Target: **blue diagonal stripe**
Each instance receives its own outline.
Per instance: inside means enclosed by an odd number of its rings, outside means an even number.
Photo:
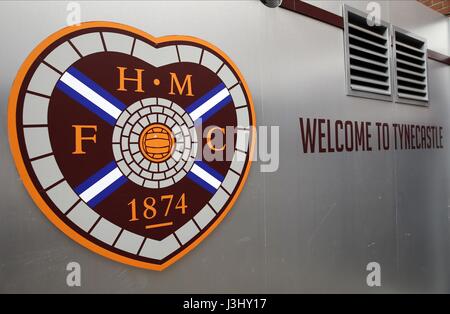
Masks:
[[[127,106],[96,83],[74,67],[70,67],[67,71],[69,73],[80,81],[86,85],[98,94],[104,98],[120,110],[122,111],[126,109]]]
[[[221,83],[215,87],[208,92],[204,95],[198,99],[196,101],[186,108],[186,112],[190,113],[199,107],[227,86],[224,85],[224,83]]]
[[[216,190],[213,186],[210,185],[202,179],[198,177],[198,176],[191,172],[189,172],[186,176],[193,181],[199,185],[206,190],[213,194],[217,191]]]
[[[100,203],[102,201],[127,182],[129,180],[124,176],[122,176],[113,183],[106,189],[93,198],[87,203],[90,207],[94,207]]]
[[[208,111],[203,115],[199,118],[200,121],[200,118],[202,122],[205,122],[207,120],[221,109],[227,105],[232,101],[232,99],[231,95],[229,95],[225,98],[211,109],[211,110]]]
[[[115,125],[117,119],[108,113],[99,108],[99,107],[60,80],[59,80],[56,85],[57,88],[63,92],[68,96],[104,120],[111,125]],[[71,67],[66,71],[73,76],[93,91],[113,105],[115,107],[121,111],[126,110],[126,105],[112,95],[82,73],[73,67]]]
[[[196,164],[201,168],[207,172],[211,175],[218,180],[222,182],[224,179],[224,178],[221,174],[211,167],[206,164],[205,162],[201,161],[195,161],[195,165]]]
[[[75,188],[75,192],[79,195],[85,191],[90,187],[117,167],[115,160],[101,169],[85,181]]]
[[[63,92],[68,96],[104,120],[109,124],[113,126],[115,125],[116,121],[116,119],[102,110],[97,106],[87,99],[68,86],[64,83],[60,81],[58,81],[56,85],[57,88]]]

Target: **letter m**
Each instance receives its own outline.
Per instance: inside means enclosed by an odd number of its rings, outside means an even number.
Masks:
[[[185,88],[187,88],[187,91],[186,96],[195,96],[192,92],[192,84],[191,80],[192,76],[191,74],[187,74],[184,79],[183,84],[180,84],[180,82],[176,73],[170,72],[171,80],[171,88],[169,94],[170,95],[175,95],[174,88],[175,87],[176,87],[179,95],[183,95]]]

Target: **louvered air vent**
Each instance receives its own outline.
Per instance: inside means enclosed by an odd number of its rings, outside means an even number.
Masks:
[[[348,93],[352,95],[380,99],[392,99],[391,85],[390,56],[390,34],[389,24],[382,22],[378,25],[370,26],[367,21],[367,15],[345,5],[344,10],[345,36],[346,54],[347,78]]]
[[[427,104],[428,100],[427,67],[427,46],[425,40],[417,36],[400,29],[397,27],[393,27],[394,39],[394,62],[396,78],[396,101],[415,104]]]

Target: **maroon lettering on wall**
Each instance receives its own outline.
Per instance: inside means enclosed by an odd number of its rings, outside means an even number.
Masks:
[[[375,149],[379,151],[386,151],[391,149],[398,150],[412,150],[441,149],[444,147],[443,126],[425,125],[406,123],[396,123],[360,121],[342,120],[335,120],[323,118],[308,118],[300,117],[300,139],[303,153],[324,153],[368,151],[373,151],[373,144],[375,144]]]

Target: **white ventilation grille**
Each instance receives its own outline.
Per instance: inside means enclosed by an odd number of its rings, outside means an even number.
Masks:
[[[400,102],[426,105],[428,101],[427,68],[427,46],[425,40],[417,36],[393,26],[394,46],[394,62],[396,78],[396,100]]]
[[[390,60],[390,29],[389,24],[383,22],[379,25],[370,26],[367,21],[367,15],[345,5],[344,10],[344,26],[346,55],[347,77],[348,94],[350,95],[381,99],[392,99]]]

